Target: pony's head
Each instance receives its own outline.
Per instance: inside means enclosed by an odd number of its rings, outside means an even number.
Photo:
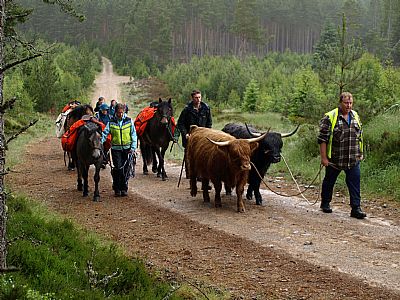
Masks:
[[[88,115],[92,116],[94,115],[94,111],[91,105],[87,104],[83,104],[85,105],[79,105],[77,106],[68,114],[67,119],[64,126],[65,131],[67,131],[72,125],[72,124],[81,119],[84,115]]]
[[[168,101],[167,100],[163,101],[160,97],[159,100],[157,107],[157,113],[161,118],[161,124],[165,125],[169,124],[170,121],[173,116],[173,108],[171,103],[172,101],[170,97]]]
[[[85,138],[88,142],[91,153],[92,158],[94,159],[98,159],[103,156],[102,155],[103,150],[103,146],[101,142],[101,128],[98,124],[91,122],[89,122],[83,126],[83,133]]]

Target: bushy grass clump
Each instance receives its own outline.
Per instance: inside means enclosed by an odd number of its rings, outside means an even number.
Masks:
[[[45,209],[37,204],[22,197],[9,196],[8,203],[8,239],[12,241],[8,249],[8,265],[17,267],[19,271],[10,275],[2,275],[0,287],[0,299],[28,299],[27,295],[29,291],[42,295],[47,295],[48,299],[103,299],[107,297],[111,299],[162,299],[172,288],[169,284],[148,273],[142,260],[136,259],[130,259],[124,256],[119,248],[114,244],[102,242],[96,237],[76,228],[71,221],[49,216]],[[179,299],[179,295],[171,295],[171,299]]]
[[[380,115],[367,124],[364,129],[364,135],[366,150],[366,158],[363,163],[362,172],[364,185],[367,191],[375,196],[384,195],[400,201],[400,192],[399,188],[400,184],[400,118],[398,112],[394,113],[387,113]]]

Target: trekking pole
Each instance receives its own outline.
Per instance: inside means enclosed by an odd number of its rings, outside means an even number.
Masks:
[[[183,170],[185,164],[186,156],[186,151],[184,151],[184,156],[183,158],[181,167],[180,174],[177,187],[179,188],[182,176]]]

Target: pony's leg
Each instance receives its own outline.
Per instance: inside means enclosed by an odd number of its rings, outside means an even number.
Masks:
[[[75,168],[75,163],[73,159],[73,157],[70,152],[67,152],[68,156],[68,170],[74,170]]]
[[[89,167],[87,166],[83,166],[82,169],[83,185],[83,197],[89,196],[88,195],[88,173]]]
[[[164,175],[165,171],[163,169],[164,163],[163,156],[159,148],[156,147],[154,148],[159,162],[158,164],[157,173],[157,177],[161,177],[163,181],[166,179],[165,174]]]
[[[83,191],[82,176],[81,168],[79,163],[77,163],[77,190],[79,191]]]
[[[144,175],[148,175],[149,172],[148,171],[146,159],[143,159],[143,173]]]
[[[156,150],[152,148],[151,150],[151,154],[153,157],[153,163],[151,169],[151,170],[153,173],[157,173],[158,172],[157,163],[157,159]]]
[[[161,149],[161,156],[160,160],[161,170],[160,168],[161,172],[162,180],[164,180],[168,177],[165,170],[165,161],[164,159],[166,150],[168,149],[168,144],[167,147]]]
[[[140,138],[140,148],[142,157],[143,167],[143,173],[144,175],[148,175],[147,160],[148,157],[147,152],[148,149],[146,144]]]
[[[93,201],[97,201],[96,202],[100,200],[99,186],[100,176],[100,166],[98,166],[96,165],[94,177],[95,188],[94,192]]]

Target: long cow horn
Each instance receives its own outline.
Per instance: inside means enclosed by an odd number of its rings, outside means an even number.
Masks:
[[[249,133],[252,137],[259,137],[263,134],[260,133],[257,133],[251,132],[246,122],[245,124],[246,128]]]
[[[289,137],[297,132],[297,131],[300,126],[300,124],[298,124],[296,128],[290,133],[282,134],[281,135],[282,138]]]
[[[230,142],[231,141],[227,141],[219,142],[213,141],[213,140],[207,137],[208,140],[214,144],[218,146],[228,146]]]
[[[270,129],[267,129],[269,130],[261,135],[261,136],[253,138],[247,139],[246,139],[249,143],[256,142],[257,142],[265,138],[265,137],[268,133]]]

